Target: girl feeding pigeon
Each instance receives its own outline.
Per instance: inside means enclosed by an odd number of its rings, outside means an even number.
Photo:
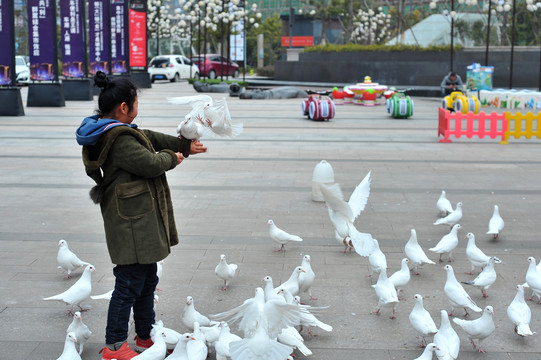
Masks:
[[[116,280],[109,306],[106,331],[106,346],[102,351],[102,359],[130,359],[138,354],[129,348],[127,342],[128,324],[132,307],[134,314],[136,336],[136,349],[143,350],[153,344],[149,335],[156,317],[153,309],[154,293],[158,280],[156,263],[168,256],[171,247],[179,242],[173,214],[173,208],[165,172],[174,168],[190,155],[206,152],[207,148],[200,142],[139,128],[132,123],[138,114],[138,88],[127,78],[110,79],[102,72],[97,72],[94,78],[94,84],[101,89],[98,100],[97,115],[86,117],[76,132],[77,143],[83,146],[82,156],[86,172],[97,184],[90,191],[91,200],[100,205],[104,223],[107,246],[112,263],[116,265],[113,270]]]

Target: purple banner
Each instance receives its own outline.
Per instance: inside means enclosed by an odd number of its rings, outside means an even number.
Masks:
[[[82,0],[60,0],[61,33],[62,45],[62,75],[68,78],[80,78],[85,77],[85,65],[84,60],[85,56],[84,41],[84,32],[83,28],[84,20],[84,12]]]
[[[30,69],[30,76],[31,80],[57,80],[56,68],[57,70],[56,59],[55,22],[56,13],[54,0],[28,0],[27,8],[28,12]]]
[[[89,58],[89,72],[93,75],[98,71],[102,71],[110,75],[110,47],[109,14],[109,0],[90,0],[89,3]]]
[[[14,37],[14,31],[12,1],[4,1],[0,1],[0,44],[2,44],[2,50],[0,53],[0,85],[15,85],[14,55],[13,51]]]
[[[127,2],[124,0],[111,0],[111,19],[110,23],[111,27],[111,51],[112,73],[116,74],[127,73],[127,62],[128,58],[127,49],[127,35],[126,31],[127,27],[126,21],[127,15]]]

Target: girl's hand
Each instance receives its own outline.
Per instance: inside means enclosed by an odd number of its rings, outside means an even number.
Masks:
[[[194,154],[203,153],[207,151],[207,147],[206,147],[198,140],[194,140],[191,142],[190,149],[190,154]]]
[[[185,158],[182,153],[178,152],[176,153],[177,159],[177,165],[181,163]]]

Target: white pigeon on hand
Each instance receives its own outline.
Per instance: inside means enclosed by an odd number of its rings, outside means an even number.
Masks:
[[[83,348],[85,344],[88,340],[92,334],[88,327],[82,320],[81,312],[78,311],[73,314],[73,319],[67,330],[67,333],[74,333],[76,338],[79,345],[79,349],[78,353],[80,356],[83,352]]]
[[[460,349],[460,339],[450,323],[448,315],[445,310],[440,310],[441,317],[441,321],[440,325],[439,330],[434,336],[434,342],[439,349],[440,350],[436,350],[436,354],[439,360],[456,360],[458,357]]]
[[[372,277],[374,272],[378,272],[383,269],[387,270],[387,262],[385,254],[381,250],[379,246],[379,242],[375,239],[373,239],[374,246],[374,250],[372,252],[368,257],[369,262],[368,267],[369,265],[369,272],[368,277]]]
[[[153,345],[146,349],[139,355],[132,358],[132,360],[164,360],[167,354],[167,347],[165,339],[166,335],[164,331],[158,331],[156,335],[153,339]]]
[[[441,350],[434,344],[436,343],[429,343],[431,344],[427,344],[422,354],[417,358],[413,360],[432,360],[433,358],[433,353],[437,350]]]
[[[456,224],[452,227],[450,232],[442,237],[438,243],[434,247],[429,249],[431,251],[440,254],[439,261],[442,262],[442,255],[446,253],[448,254],[448,261],[451,262],[452,260],[452,252],[458,244],[458,231],[461,227],[460,224]]]
[[[89,309],[82,308],[81,303],[90,297],[92,285],[91,282],[91,274],[95,271],[95,267],[89,264],[86,267],[81,276],[76,283],[72,285],[69,289],[64,292],[57,295],[45,298],[42,300],[54,300],[61,301],[67,304],[72,306],[72,307],[69,311],[73,314],[73,308],[74,306],[78,306],[81,311],[85,311]]]
[[[421,347],[424,347],[426,344],[425,336],[434,336],[438,331],[434,321],[429,312],[424,308],[422,296],[419,294],[414,295],[415,303],[413,308],[409,315],[409,319],[410,323],[415,330],[421,334]]]
[[[411,229],[411,234],[409,239],[405,246],[405,253],[409,260],[412,267],[411,269],[415,275],[421,274],[417,270],[418,267],[424,264],[434,264],[436,263],[429,259],[421,247],[418,243],[416,231],[415,229]]]
[[[181,319],[182,323],[192,331],[194,330],[194,322],[198,322],[201,326],[211,326],[216,324],[219,322],[212,321],[206,316],[202,315],[199,311],[196,310],[194,304],[194,300],[192,296],[187,296],[182,315]]]
[[[80,260],[76,254],[72,252],[69,248],[66,240],[61,239],[58,243],[58,249],[57,258],[58,268],[63,269],[67,271],[67,276],[66,274],[65,279],[71,278],[71,272],[77,268],[89,265],[89,263]]]
[[[63,351],[61,355],[56,359],[59,360],[81,360],[81,357],[76,348],[77,338],[74,332],[68,332],[66,336]]]
[[[466,251],[466,255],[471,264],[471,271],[465,274],[472,275],[476,267],[482,268],[486,266],[490,258],[490,257],[485,254],[476,244],[475,239],[475,235],[471,232],[466,235],[466,237],[468,240]],[[498,263],[502,262],[496,258],[496,262]]]
[[[397,292],[398,298],[399,300],[403,300],[399,295],[402,290],[403,292],[403,287],[409,283],[410,279],[410,272],[408,264],[409,262],[408,258],[403,258],[401,261],[401,268],[390,276],[389,279],[393,284]]]
[[[329,217],[334,227],[336,235],[342,238],[343,243],[346,247],[345,251],[349,248],[351,251],[351,245],[360,256],[368,256],[373,250],[372,236],[366,233],[362,233],[357,230],[354,225],[355,220],[365,208],[370,194],[370,181],[371,171],[365,177],[356,187],[347,202],[344,200],[344,196],[338,183],[336,183],[330,186],[320,183],[319,188],[328,209]]]
[[[454,273],[453,267],[451,265],[447,265],[443,267],[446,272],[447,278],[444,287],[444,291],[452,308],[448,316],[452,316],[455,308],[460,307],[464,308],[466,318],[469,314],[467,308],[468,308],[476,312],[480,312],[483,310],[478,307],[461,285],[457,280]]]
[[[187,353],[190,360],[203,360],[207,358],[208,353],[208,349],[206,344],[206,340],[200,330],[200,326],[197,320],[194,324],[194,330],[192,334],[193,339],[188,342],[186,346]]]
[[[482,271],[474,280],[462,282],[464,284],[471,285],[480,288],[484,298],[488,297],[486,290],[496,281],[497,275],[494,266],[495,262],[501,262],[497,257],[491,257],[486,265]]]
[[[493,333],[495,329],[495,325],[493,319],[493,315],[494,311],[492,306],[489,305],[484,308],[483,313],[480,318],[473,320],[465,320],[457,318],[453,318],[453,322],[454,322],[462,328],[467,335],[471,342],[474,348],[480,352],[487,352],[481,348],[480,343],[481,341]],[[475,343],[474,339],[478,339],[478,344]]]
[[[504,226],[504,221],[499,212],[499,208],[498,205],[494,205],[493,215],[492,216],[489,221],[487,234],[493,235],[493,238],[496,239],[498,238],[500,232],[503,230]]]
[[[525,300],[524,293],[524,287],[521,284],[517,285],[517,291],[515,296],[513,300],[509,305],[507,309],[507,315],[514,325],[514,332],[523,337],[530,336],[534,334],[531,330],[529,325],[531,320],[531,311]]]
[[[291,241],[298,242],[302,242],[303,240],[300,236],[290,234],[279,228],[275,225],[274,221],[269,219],[267,223],[269,226],[269,234],[272,240],[278,244],[282,246],[274,252],[277,252],[283,250],[286,244]]]
[[[299,288],[299,293],[301,294],[307,292],[311,300],[317,300],[317,298],[313,297],[311,290],[315,280],[315,274],[311,266],[311,258],[309,254],[304,254],[302,262],[300,267],[305,271],[300,273],[298,278]]]
[[[463,206],[462,202],[458,202],[454,211],[448,215],[435,221],[433,224],[436,225],[448,225],[452,227],[454,225],[459,223],[463,216],[462,207]]]
[[[195,120],[191,115],[186,115],[184,120],[180,122],[177,128],[177,134],[187,139],[192,140],[198,140],[203,136],[204,132],[202,128],[204,126],[197,120]]]
[[[396,319],[396,308],[399,302],[396,290],[394,286],[387,276],[386,269],[381,267],[379,274],[378,280],[374,287],[376,294],[378,297],[378,303],[376,311],[373,313],[379,315],[382,307],[387,306],[392,306],[393,310],[390,319]]]
[[[215,268],[215,272],[216,276],[224,281],[224,285],[222,288],[222,290],[226,291],[230,281],[235,277],[238,266],[237,264],[228,264],[226,258],[226,254],[220,254],[220,260],[219,264]]]
[[[447,199],[445,190],[442,190],[442,192],[436,204],[438,210],[441,216],[446,216],[454,211],[452,207],[452,206],[451,202]]]
[[[220,328],[220,334],[218,340],[214,345],[216,353],[216,360],[226,360],[231,357],[229,346],[231,342],[243,340],[237,335],[231,333],[229,326],[226,322],[221,322],[219,326]]]

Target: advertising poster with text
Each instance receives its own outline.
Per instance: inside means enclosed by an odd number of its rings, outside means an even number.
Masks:
[[[98,71],[102,71],[110,75],[110,42],[109,19],[109,0],[89,0],[89,27],[88,31],[89,37],[89,41],[88,45],[89,49],[89,73],[93,75]]]
[[[81,78],[85,77],[85,39],[83,27],[84,19],[84,13],[82,0],[61,0],[60,5],[62,52],[62,75],[68,78]]]
[[[9,1],[0,1],[0,44],[2,44],[2,51],[0,51],[0,85],[12,85],[15,83],[14,74],[15,76],[14,65],[13,42],[13,29],[14,29],[12,12],[13,14],[12,3]]]
[[[57,79],[56,48],[55,34],[56,10],[55,3],[51,0],[28,0],[27,6],[28,16],[29,55],[30,59],[30,79],[36,81],[49,81]]]
[[[147,29],[146,22],[147,18],[146,9],[146,2],[143,0],[131,0],[129,8],[129,56],[130,68],[133,70],[146,70],[147,66]]]
[[[126,17],[127,5],[126,0],[111,0],[111,16],[110,20],[111,30],[111,64],[112,68],[111,70],[113,74],[121,74],[127,72],[127,63],[128,59],[127,48],[127,36]]]

